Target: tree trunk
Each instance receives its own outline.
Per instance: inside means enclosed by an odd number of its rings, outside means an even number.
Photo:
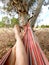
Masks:
[[[43,2],[43,0],[38,0],[38,5],[34,13],[34,15],[30,20],[30,24],[33,28],[34,26],[34,25],[39,14],[40,13]]]
[[[33,16],[30,20],[31,27],[32,26],[34,26],[36,20],[38,15],[40,12],[41,7],[43,3],[43,0],[38,0],[38,4],[36,10],[34,10],[34,12]],[[20,26],[27,24],[25,23],[28,22],[29,16],[28,14],[24,13],[19,13],[19,20]]]
[[[28,20],[29,16],[30,15],[26,14],[21,13],[20,15],[19,13],[19,22],[20,26],[21,26],[25,25]]]

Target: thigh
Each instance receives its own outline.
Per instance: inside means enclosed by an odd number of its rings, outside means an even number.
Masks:
[[[13,46],[12,51],[10,55],[5,63],[5,65],[15,65],[16,55],[16,46],[14,44],[14,48]]]

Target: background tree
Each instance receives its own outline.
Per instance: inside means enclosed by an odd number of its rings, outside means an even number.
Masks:
[[[19,21],[20,25],[24,25],[28,20],[29,18],[31,23],[34,27],[34,25],[35,21],[40,11],[43,1],[44,0],[8,0],[8,4],[7,5],[9,6],[7,7],[8,11],[9,11],[13,10],[17,12],[19,16]],[[7,0],[1,0],[5,3],[6,2],[7,3]],[[30,19],[30,17],[31,17],[31,18]]]
[[[11,25],[13,28],[15,24],[19,24],[19,23],[18,19],[17,19],[13,17],[11,20]]]

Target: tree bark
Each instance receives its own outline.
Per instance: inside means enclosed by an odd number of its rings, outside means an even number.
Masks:
[[[34,15],[33,16],[30,20],[30,25],[33,26],[34,26],[36,20],[40,12],[42,4],[43,4],[43,0],[38,0],[38,5],[35,11],[34,10]],[[21,26],[26,24],[27,21],[28,23],[29,15],[25,13],[19,13],[19,20],[20,26]]]
[[[38,5],[34,13],[34,15],[30,20],[30,24],[33,28],[34,26],[34,25],[39,14],[40,13],[43,2],[43,0],[38,0]]]
[[[28,20],[29,16],[28,14],[22,13],[18,15],[20,16],[17,18],[19,18],[19,22],[20,26],[21,26],[25,25]]]

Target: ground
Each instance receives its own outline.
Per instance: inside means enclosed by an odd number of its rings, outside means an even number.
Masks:
[[[13,46],[15,43],[15,39],[14,32],[12,28],[0,28],[0,58],[2,58],[2,57],[9,49],[9,48],[13,47]],[[46,29],[40,29],[36,28],[35,30],[34,28],[34,34],[35,34],[37,38],[36,39],[38,38],[38,41],[40,45],[42,50],[43,50],[45,54],[49,61],[49,29],[48,28]]]
[[[34,32],[38,39],[38,41],[41,47],[49,61],[49,28],[44,28],[38,29],[40,28],[36,28],[35,27]]]
[[[14,33],[12,28],[0,28],[0,58],[2,58],[2,57],[9,49],[10,48],[15,44],[15,38]]]

